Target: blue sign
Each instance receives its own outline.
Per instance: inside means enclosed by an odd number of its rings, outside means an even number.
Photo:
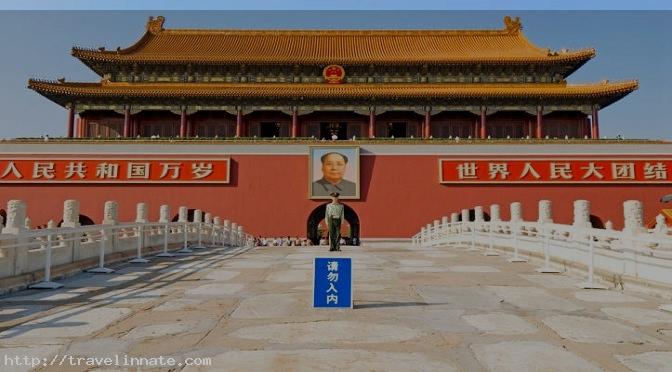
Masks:
[[[314,264],[313,305],[316,308],[352,308],[353,304],[352,291],[352,259],[332,257],[326,258],[317,257]]]

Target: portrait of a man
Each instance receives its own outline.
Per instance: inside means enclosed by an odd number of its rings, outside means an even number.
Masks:
[[[340,194],[342,198],[354,199],[359,197],[358,175],[359,167],[359,152],[357,147],[311,147],[311,173],[310,198],[328,199],[330,194],[335,192]]]

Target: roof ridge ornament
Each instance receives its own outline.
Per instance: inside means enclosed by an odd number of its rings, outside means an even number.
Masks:
[[[504,22],[506,30],[511,33],[518,33],[522,28],[522,24],[520,20],[520,17],[517,17],[513,18],[509,16],[505,16],[504,18]]]
[[[162,16],[158,16],[155,18],[151,16],[150,16],[147,23],[147,31],[153,34],[156,34],[164,30],[163,26],[166,19]]]

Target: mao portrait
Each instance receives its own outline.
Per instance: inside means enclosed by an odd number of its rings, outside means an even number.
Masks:
[[[341,199],[359,199],[359,147],[331,146],[314,146],[310,148],[310,162],[309,166],[310,174],[309,197],[312,199],[329,199],[331,193],[338,192]]]

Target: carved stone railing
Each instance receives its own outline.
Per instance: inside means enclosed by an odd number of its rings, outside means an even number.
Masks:
[[[583,288],[604,288],[596,280],[595,273],[599,272],[601,277],[615,285],[623,286],[625,279],[644,287],[660,285],[664,288],[672,285],[672,237],[663,216],[658,216],[655,229],[646,229],[643,225],[642,202],[631,200],[624,202],[624,227],[622,231],[613,230],[611,222],[607,222],[604,229],[592,228],[589,219],[590,202],[578,199],[574,204],[574,220],[572,225],[553,223],[550,201],[542,200],[539,205],[538,221],[523,221],[520,203],[511,203],[511,221],[493,220],[483,221],[481,207],[474,207],[475,219],[469,222],[469,211],[463,209],[461,222],[457,213],[452,213],[450,223],[445,216],[442,221],[436,220],[422,228],[420,232],[411,238],[417,247],[459,246],[471,250],[484,250],[485,255],[510,254],[509,262],[525,262],[529,259],[537,259],[544,263],[537,271],[544,273],[556,273],[566,270],[568,266],[586,273],[587,279]],[[499,206],[493,205],[490,214],[499,217]]]
[[[225,246],[246,247],[253,247],[253,236],[244,232],[243,228],[226,220],[222,226],[219,216],[212,219],[208,212],[206,222],[202,218],[202,213],[195,214],[194,221],[187,221],[187,207],[181,207],[177,222],[169,222],[169,206],[161,205],[159,222],[149,222],[147,218],[147,206],[144,202],[137,205],[137,217],[135,222],[121,223],[117,221],[117,203],[113,201],[106,202],[102,224],[83,226],[79,226],[79,206],[77,200],[67,200],[64,204],[63,222],[60,227],[56,227],[52,219],[44,229],[31,229],[29,225],[30,221],[26,216],[26,204],[19,200],[10,200],[7,206],[7,218],[6,225],[0,234],[0,281],[13,277],[30,276],[38,277],[42,280],[33,284],[30,288],[57,288],[63,285],[52,281],[52,268],[72,265],[96,273],[110,273],[114,271],[106,267],[106,256],[117,255],[127,256],[134,255],[131,263],[148,263],[146,256],[149,252],[158,253],[157,257],[171,257],[180,254],[188,254],[194,250]],[[0,292],[9,289],[0,287]]]

